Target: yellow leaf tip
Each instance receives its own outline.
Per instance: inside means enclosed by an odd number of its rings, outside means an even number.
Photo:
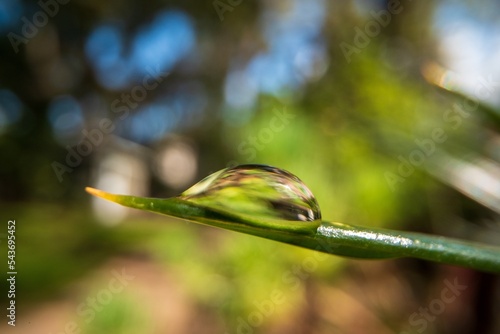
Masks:
[[[85,187],[85,191],[90,194],[93,195],[97,196],[103,191],[90,187]]]
[[[109,193],[105,192],[101,190],[90,187],[86,187],[85,190],[88,193],[97,197],[104,198],[102,199],[112,200],[113,195]]]

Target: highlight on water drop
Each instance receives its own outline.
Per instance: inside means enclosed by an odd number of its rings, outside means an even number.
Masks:
[[[205,206],[264,218],[297,221],[314,221],[322,218],[319,206],[313,194],[303,182],[296,176],[285,170],[266,165],[248,164],[224,169],[210,175],[193,186],[177,197],[181,199]]]

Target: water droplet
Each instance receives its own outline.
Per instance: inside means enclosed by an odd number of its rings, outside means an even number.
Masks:
[[[267,218],[300,221],[313,221],[321,218],[320,208],[313,194],[298,177],[284,170],[266,165],[251,164],[253,165],[242,165],[221,170],[208,176],[181,194],[179,198],[209,207],[215,207],[229,211]]]

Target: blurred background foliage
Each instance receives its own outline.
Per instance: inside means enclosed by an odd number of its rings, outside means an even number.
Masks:
[[[17,221],[17,327],[0,324],[1,333],[422,333],[499,333],[500,287],[498,276],[408,259],[374,262],[326,256],[274,242],[132,211],[88,196],[82,189],[91,185],[110,192],[157,197],[175,196],[208,174],[228,166],[245,163],[263,163],[281,167],[299,176],[317,196],[325,219],[360,225],[396,228],[451,236],[498,245],[500,240],[499,87],[500,73],[499,6],[497,2],[444,1],[437,3],[367,1],[341,2],[287,0],[251,2],[237,1],[47,1],[3,0],[0,4],[0,148],[4,163],[0,164],[0,213],[5,230],[0,232],[2,254],[6,254],[7,220]],[[467,286],[466,292],[430,318],[414,314],[440,296],[446,281],[457,280]],[[124,270],[133,277],[119,292],[108,292],[113,273]],[[98,298],[95,307],[89,304],[89,298]],[[6,293],[2,293],[2,305],[7,305]]]

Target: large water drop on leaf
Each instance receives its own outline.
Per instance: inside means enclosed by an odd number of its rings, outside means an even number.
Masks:
[[[181,194],[179,198],[205,206],[217,208],[241,214],[245,214],[265,218],[301,221],[313,221],[321,218],[319,206],[313,194],[298,177],[284,170],[266,165],[242,165],[224,169],[210,175]]]

